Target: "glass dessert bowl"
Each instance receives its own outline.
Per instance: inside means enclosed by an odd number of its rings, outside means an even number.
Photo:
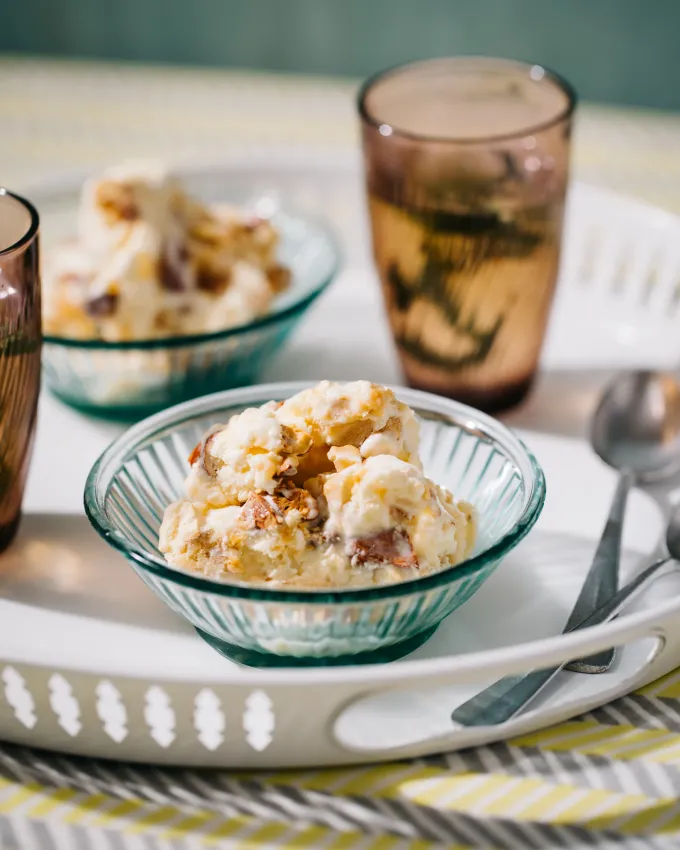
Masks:
[[[181,177],[161,163],[134,162],[115,167],[83,183],[79,199],[70,199],[70,222],[43,258],[44,373],[46,385],[60,398],[78,409],[113,418],[135,419],[184,400],[218,390],[253,383],[263,365],[282,344],[306,310],[336,275],[340,257],[333,237],[323,222],[282,210],[267,196],[257,196],[242,185],[224,186],[220,198],[203,201],[200,193],[186,192]]]
[[[470,556],[460,564],[416,578],[375,586],[314,589],[291,589],[223,580],[169,566],[158,548],[159,531],[167,505],[184,497],[184,481],[190,468],[187,459],[210,427],[256,405],[288,399],[307,385],[274,384],[224,392],[176,406],[139,423],[111,444],[92,469],[85,488],[85,506],[89,519],[102,538],[125,556],[143,581],[176,612],[190,621],[209,644],[233,660],[255,666],[317,665],[382,662],[405,655],[427,639],[442,620],[471,597],[504,558],[527,534],[539,517],[545,497],[545,481],[539,465],[517,436],[498,422],[465,405],[414,390],[395,389],[398,400],[410,406],[420,423],[420,452],[425,474],[459,498],[474,505],[477,516],[476,544]]]

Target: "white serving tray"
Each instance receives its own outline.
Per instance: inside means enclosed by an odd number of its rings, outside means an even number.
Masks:
[[[660,579],[644,598],[615,622],[563,638],[559,635],[587,569],[614,488],[614,477],[581,442],[531,433],[525,437],[545,467],[548,484],[547,507],[536,529],[471,601],[449,618],[430,641],[406,659],[384,666],[267,671],[242,669],[214,653],[156,599],[118,556],[99,541],[82,514],[82,489],[89,467],[120,427],[87,419],[46,396],[42,401],[35,451],[25,502],[27,515],[17,544],[0,559],[0,739],[86,755],[169,764],[258,767],[352,763],[412,756],[478,744],[546,726],[603,704],[680,665],[680,574]],[[674,364],[679,350],[675,273],[679,226],[675,217],[599,190],[576,186],[571,198],[561,283],[543,364],[573,377],[559,400],[583,422],[588,402],[572,374],[622,363]],[[263,379],[365,378],[398,384],[398,371],[368,258],[357,161],[333,158],[275,160],[269,155],[195,173],[195,182],[219,195],[232,179],[247,180],[266,192],[275,187],[301,205],[319,207],[336,222],[348,246],[348,269],[315,306],[288,347],[269,368]],[[598,677],[564,673],[523,717],[492,729],[456,730],[448,719],[455,706],[496,677],[579,656],[613,644],[624,645],[614,669]],[[652,554],[662,535],[663,511],[648,495],[637,492],[631,500],[626,527],[624,572],[627,576]],[[31,194],[41,211],[46,239],[72,218],[75,182],[72,178]],[[352,334],[337,333],[344,319]]]
[[[78,509],[80,487],[91,461],[108,438],[107,430],[46,398],[24,525],[17,543],[0,561],[0,739],[81,754],[145,762],[242,767],[340,764],[411,756],[487,742],[554,723],[610,700],[680,665],[680,634],[670,626],[680,611],[680,572],[660,580],[637,606],[614,623],[567,637],[557,637],[577,594],[613,493],[614,475],[579,441],[529,433],[524,436],[544,467],[549,485],[545,511],[532,535],[512,553],[478,594],[443,624],[430,641],[406,659],[388,665],[267,671],[241,668],[211,651],[181,619],[175,618],[134,575],[124,560],[100,541]],[[564,673],[531,711],[519,719],[492,729],[456,730],[448,717],[455,706],[496,677],[586,653],[610,644],[626,644],[614,669],[598,677]],[[662,509],[648,494],[633,493],[624,542],[624,575],[630,575],[653,551],[663,531]],[[48,451],[72,430],[77,434],[78,453],[67,459],[69,486],[50,491],[37,482],[53,480],[63,460]],[[58,515],[46,504],[57,496],[66,513]]]

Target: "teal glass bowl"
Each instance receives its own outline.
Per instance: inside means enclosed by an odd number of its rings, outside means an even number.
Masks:
[[[182,404],[142,421],[113,442],[97,461],[89,474],[84,495],[86,514],[101,537],[125,556],[140,577],[171,608],[189,621],[212,647],[238,662],[254,666],[283,666],[381,662],[405,655],[429,637],[441,621],[471,597],[492,573],[503,558],[524,538],[539,517],[545,498],[545,480],[540,466],[521,440],[501,423],[469,407],[441,397],[413,390],[394,388],[399,398],[413,408],[421,423],[421,453],[427,475],[477,507],[479,515],[478,541],[471,557],[461,565],[422,578],[391,585],[338,591],[274,590],[241,583],[225,583],[169,567],[156,546],[165,505],[183,495],[183,482],[188,471],[187,457],[208,427],[250,407],[289,397],[309,384],[262,385],[217,394]]]
[[[269,313],[248,324],[209,334],[117,343],[45,336],[43,347],[43,380],[54,395],[82,412],[125,421],[133,421],[186,400],[229,388],[254,384],[264,366],[282,345],[311,305],[332,281],[339,269],[340,254],[332,233],[322,221],[291,213],[277,212],[270,218],[282,236],[278,259],[292,271],[291,286],[276,298]]]

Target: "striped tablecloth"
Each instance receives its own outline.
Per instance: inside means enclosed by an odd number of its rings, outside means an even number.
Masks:
[[[141,848],[333,848],[351,850],[425,850],[432,848],[542,848],[592,846],[618,848],[680,848],[680,671],[634,695],[555,728],[501,744],[416,761],[361,768],[245,775],[133,766],[76,759],[0,744],[0,849],[5,850],[87,850]],[[201,157],[215,160],[229,150],[270,145],[345,151],[357,145],[353,82],[212,71],[32,61],[0,58],[0,184],[20,190],[58,172],[104,165],[129,156],[162,156],[176,161]],[[680,116],[584,105],[580,110],[575,137],[575,172],[580,178],[635,195],[680,213]]]

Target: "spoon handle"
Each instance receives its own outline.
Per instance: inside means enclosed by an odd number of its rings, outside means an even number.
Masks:
[[[590,568],[566,626],[565,631],[582,621],[593,612],[614,596],[618,588],[623,523],[628,495],[633,483],[633,473],[623,470],[620,475],[610,511]],[[575,660],[568,665],[569,669],[575,672],[590,673],[604,673],[611,665],[614,655],[614,649],[609,649],[586,658]]]
[[[465,726],[486,726],[499,724],[510,720],[523,710],[567,664],[566,662],[558,666],[521,675],[505,677],[479,693],[458,707],[452,714],[452,721]],[[670,558],[663,558],[649,566],[599,608],[582,621],[565,629],[565,633],[597,625],[615,617],[624,606],[636,597],[657,577],[660,570],[675,562]]]

